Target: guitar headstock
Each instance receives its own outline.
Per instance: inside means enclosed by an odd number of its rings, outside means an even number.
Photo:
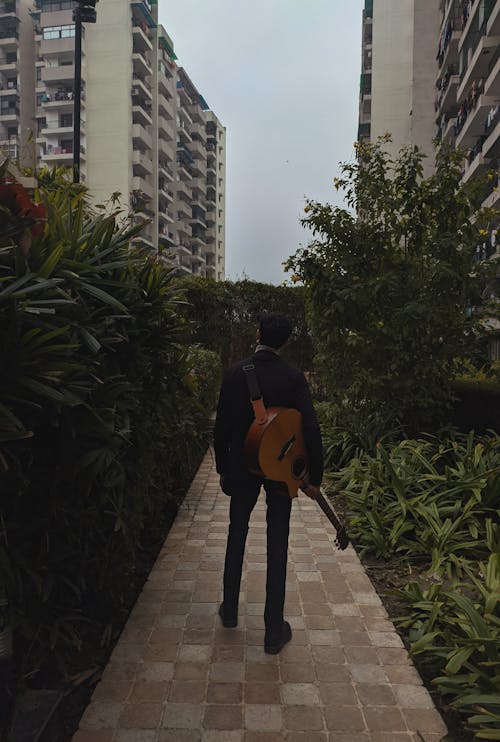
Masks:
[[[346,527],[342,527],[337,530],[336,534],[335,543],[339,550],[345,550],[349,544],[349,537],[345,528]]]

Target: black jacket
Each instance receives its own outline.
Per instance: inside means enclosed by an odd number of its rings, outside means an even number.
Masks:
[[[265,350],[260,350],[251,357],[241,361],[226,370],[221,387],[218,405],[214,434],[214,441],[217,472],[221,475],[244,478],[246,474],[243,451],[245,438],[254,416],[245,374],[242,366],[253,362],[266,407],[275,406],[294,408],[300,411],[303,417],[303,430],[309,461],[309,480],[312,485],[321,485],[323,471],[323,457],[321,436],[308,385],[303,373],[290,366],[275,353]]]

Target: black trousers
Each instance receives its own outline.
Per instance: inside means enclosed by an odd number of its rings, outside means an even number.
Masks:
[[[279,642],[283,625],[283,615],[285,596],[289,527],[291,508],[291,497],[273,482],[265,481],[264,486],[266,492],[267,510],[266,516],[267,526],[267,558],[266,599],[264,616],[265,630],[265,642],[270,644]],[[224,491],[231,495],[230,512],[230,520],[224,570],[224,612],[226,617],[237,618],[241,577],[244,554],[250,516],[256,503],[262,483],[261,481],[250,482],[242,480],[238,483],[233,480],[230,487],[224,486]]]

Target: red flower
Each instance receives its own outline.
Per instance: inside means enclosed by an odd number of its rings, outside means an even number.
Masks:
[[[31,201],[28,191],[17,181],[8,177],[2,177],[0,181],[0,227],[6,231],[9,227],[15,233],[24,232],[27,228],[33,237],[37,236],[43,233],[46,214],[44,203],[36,204]]]

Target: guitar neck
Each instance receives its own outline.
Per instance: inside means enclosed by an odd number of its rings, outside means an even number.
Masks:
[[[338,531],[343,528],[343,524],[338,517],[332,505],[325,499],[324,495],[320,493],[316,498],[316,501],[321,508],[324,513],[335,528]]]

